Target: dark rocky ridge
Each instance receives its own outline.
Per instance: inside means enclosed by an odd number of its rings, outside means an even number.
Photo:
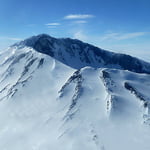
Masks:
[[[54,38],[46,34],[39,34],[41,35],[31,37],[19,43],[13,45],[21,48],[26,46],[32,48],[41,53],[47,54],[48,55],[75,69],[79,69],[86,66],[90,66],[96,68],[102,67],[122,69],[127,70],[138,73],[146,73],[150,74],[150,63],[144,61],[126,54],[122,54],[106,51],[94,46],[83,42],[79,40],[67,38]]]

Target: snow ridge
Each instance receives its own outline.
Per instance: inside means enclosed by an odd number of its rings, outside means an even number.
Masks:
[[[75,39],[65,38],[56,39],[46,34],[40,34],[42,35],[34,36],[32,37],[20,42],[13,45],[12,47],[20,47],[18,48],[26,47],[30,47],[37,51],[41,53],[46,54],[73,68],[78,69],[82,68],[83,67],[90,66],[96,68],[103,67],[120,69],[127,70],[139,73],[150,73],[150,64],[139,59],[128,55],[115,53],[100,49],[100,48],[94,46]]]

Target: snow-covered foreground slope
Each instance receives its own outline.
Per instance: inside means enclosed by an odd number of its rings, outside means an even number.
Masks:
[[[77,70],[60,62],[52,57],[48,55],[41,53],[30,47],[21,47],[15,46],[0,54],[0,138],[0,150],[54,150],[111,150],[150,150],[150,127],[149,129],[150,119],[150,93],[150,75],[130,72],[131,71],[109,68],[100,68],[84,67]]]

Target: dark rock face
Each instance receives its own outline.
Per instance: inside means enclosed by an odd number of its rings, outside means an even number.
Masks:
[[[63,98],[67,91],[67,88],[72,84],[76,85],[75,86],[73,90],[73,94],[70,100],[71,100],[71,103],[70,103],[68,111],[67,110],[65,117],[63,118],[67,120],[66,121],[69,119],[72,119],[74,115],[77,112],[73,110],[75,109],[74,108],[78,106],[76,106],[79,100],[83,93],[83,88],[82,83],[84,79],[83,80],[82,73],[81,74],[80,70],[77,70],[68,80],[62,87],[58,93],[59,93],[59,97],[61,101],[61,98]]]
[[[134,87],[130,84],[130,83],[126,82],[124,83],[124,87],[132,93],[138,98],[142,101],[145,102],[144,105],[146,108],[148,101],[149,103],[150,99],[149,98],[145,96]]]
[[[53,47],[52,43],[47,39],[45,38],[39,38],[35,43],[33,46],[34,49],[42,53],[48,54],[49,55],[53,57],[54,56]]]
[[[94,46],[75,39],[66,38],[57,39],[45,34],[40,34],[42,35],[34,36],[12,46],[26,47],[24,46],[30,47],[41,53],[47,54],[48,55],[75,69],[79,69],[86,66],[90,66],[96,68],[105,67],[109,68],[113,68],[127,70],[138,73],[146,73],[150,74],[150,63],[145,62],[137,58],[128,55],[115,53],[103,50],[99,48]],[[75,61],[73,63],[72,59],[73,60]]]

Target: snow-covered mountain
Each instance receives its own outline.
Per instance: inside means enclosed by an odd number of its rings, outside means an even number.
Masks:
[[[68,38],[64,39],[57,39],[45,34],[40,34],[42,35],[35,36],[13,45],[13,47],[21,48],[28,47],[32,48],[41,53],[46,54],[63,63],[72,68],[79,69],[83,67],[90,66],[96,68],[103,67],[120,69],[127,70],[139,73],[150,73],[150,64],[136,58],[128,55],[115,53],[103,50],[90,44],[84,43],[78,40],[73,40]]]
[[[57,39],[44,34],[35,36],[10,46],[7,50],[0,54],[0,150],[48,150],[52,149],[57,150],[120,150],[150,150],[150,131],[149,127],[150,123],[150,63],[128,55],[114,53],[103,50],[78,40],[68,39]]]

